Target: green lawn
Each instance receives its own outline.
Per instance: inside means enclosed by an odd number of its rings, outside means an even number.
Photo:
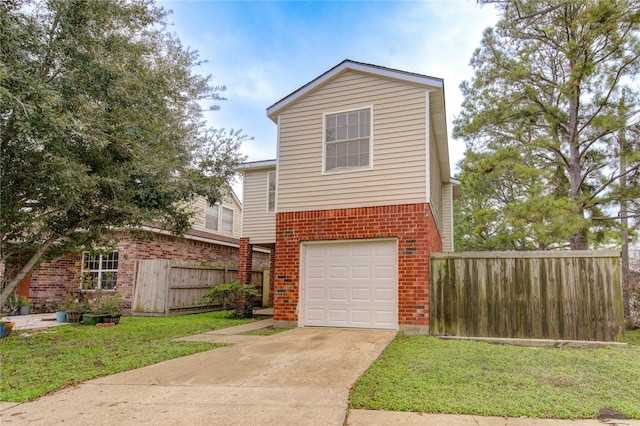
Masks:
[[[358,408],[439,413],[454,413],[514,417],[563,418],[595,418],[603,407],[616,410],[631,418],[640,419],[640,330],[625,333],[628,347],[590,349],[566,348],[531,348],[462,341],[445,341],[432,337],[399,335],[355,385],[351,394],[351,408]]]
[[[253,320],[229,319],[227,312],[212,312],[200,314],[170,317],[123,317],[119,325],[107,328],[99,328],[94,326],[68,325],[53,327],[44,331],[32,332],[30,336],[20,337],[21,331],[15,331],[8,337],[0,340],[0,400],[22,402],[34,399],[50,392],[93,378],[128,370],[211,349],[221,345],[198,342],[176,342],[172,339],[245,323]]]

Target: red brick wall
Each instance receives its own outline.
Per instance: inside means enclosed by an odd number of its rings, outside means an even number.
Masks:
[[[191,240],[149,232],[143,234],[137,233],[138,238],[132,239],[125,234],[119,235],[122,239],[118,242],[119,258],[118,279],[116,291],[122,294],[128,308],[133,298],[135,266],[136,260],[149,259],[173,259],[178,260],[228,264],[234,266],[238,265],[238,248]],[[68,253],[54,262],[44,263],[31,274],[31,282],[30,297],[34,304],[34,311],[52,311],[58,302],[62,301],[72,290],[79,287],[81,267],[81,253]],[[269,268],[269,254],[253,252],[253,267],[261,269]]]
[[[410,326],[429,326],[429,253],[442,250],[441,240],[428,204],[416,204],[299,212],[278,213],[276,220],[276,265],[275,269],[274,320],[279,321],[298,321],[296,310],[299,298],[300,242],[325,240],[383,238],[394,237],[398,239],[398,292],[399,324]]]

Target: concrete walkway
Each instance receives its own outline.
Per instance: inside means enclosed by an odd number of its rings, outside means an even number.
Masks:
[[[45,313],[43,314],[15,315],[1,317],[15,323],[12,332],[16,331],[45,329],[50,327],[64,325],[70,323],[60,323],[56,321],[56,313]]]
[[[198,336],[198,340],[236,342],[230,346],[188,356],[86,382],[27,403],[13,406],[3,402],[0,417],[0,424],[63,425],[98,425],[103,424],[136,425],[260,424],[318,425],[342,425],[345,418],[350,387],[378,356],[395,336],[394,331],[315,328],[298,328],[270,336],[247,336],[225,335],[229,329]]]

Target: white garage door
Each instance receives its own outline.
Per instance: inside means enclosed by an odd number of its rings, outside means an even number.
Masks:
[[[377,241],[305,244],[303,325],[310,326],[348,327],[361,328],[397,329],[397,250],[395,241]]]

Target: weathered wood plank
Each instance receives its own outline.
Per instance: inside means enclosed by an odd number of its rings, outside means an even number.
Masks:
[[[457,336],[605,341],[622,341],[624,326],[619,251],[556,252],[441,253],[431,255],[430,326],[432,334]]]
[[[133,310],[134,314],[154,314],[167,315],[179,312],[189,313],[209,309],[202,301],[203,295],[213,286],[237,280],[238,274],[237,268],[232,268],[227,265],[222,265],[157,259],[137,261],[137,266]],[[263,292],[263,271],[252,271],[252,281],[261,296]],[[259,296],[258,305],[263,301]]]

